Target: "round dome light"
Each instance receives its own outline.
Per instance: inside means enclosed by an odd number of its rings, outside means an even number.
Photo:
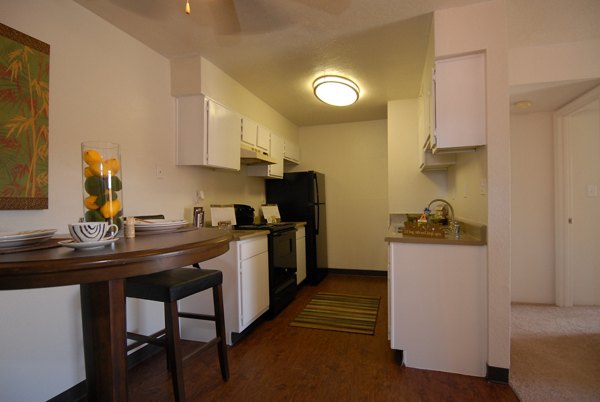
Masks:
[[[316,97],[323,102],[335,106],[347,106],[353,104],[358,100],[360,91],[358,86],[352,81],[343,77],[330,75],[317,78],[313,83],[314,92]]]

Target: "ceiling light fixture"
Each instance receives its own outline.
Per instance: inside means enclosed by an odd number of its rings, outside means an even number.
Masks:
[[[185,10],[186,14],[190,14],[191,10],[190,7],[189,0],[186,0]]]
[[[335,106],[347,106],[353,104],[358,100],[360,92],[359,87],[352,81],[344,77],[332,75],[328,75],[317,78],[313,83],[314,93],[317,98],[323,102]]]

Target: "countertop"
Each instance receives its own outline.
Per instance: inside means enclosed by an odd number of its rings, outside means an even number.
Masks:
[[[263,236],[267,236],[270,232],[267,230],[241,230],[231,229],[233,230],[229,230],[229,232],[233,237],[232,241],[237,241],[244,240],[255,237]]]
[[[487,244],[487,229],[486,225],[468,224],[464,222],[460,222],[461,229],[461,233],[458,238],[451,236],[444,238],[432,238],[426,237],[406,236],[401,233],[390,231],[385,238],[385,241],[390,243],[394,242],[407,243],[434,244],[457,245],[466,245],[479,246]]]

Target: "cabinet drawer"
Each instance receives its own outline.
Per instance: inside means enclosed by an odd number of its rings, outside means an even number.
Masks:
[[[267,236],[257,238],[248,240],[241,241],[239,245],[239,252],[240,260],[244,260],[250,258],[254,256],[268,251],[268,247]]]

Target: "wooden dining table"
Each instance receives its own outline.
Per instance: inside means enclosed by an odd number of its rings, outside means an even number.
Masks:
[[[28,289],[80,284],[81,310],[88,401],[127,401],[127,373],[125,289],[126,278],[182,267],[213,258],[227,252],[232,235],[226,230],[209,228],[190,228],[179,231],[139,235],[134,238],[120,238],[112,244],[103,248],[75,249],[59,246],[29,251],[0,254],[0,290]]]

